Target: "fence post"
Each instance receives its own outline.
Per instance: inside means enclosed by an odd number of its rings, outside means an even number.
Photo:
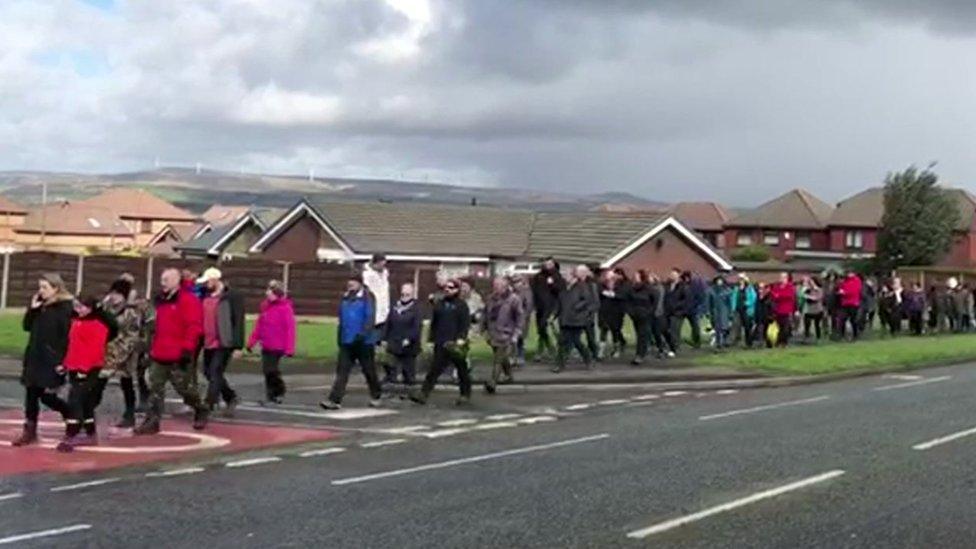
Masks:
[[[84,255],[79,254],[77,263],[76,272],[76,284],[75,295],[81,295],[83,286],[84,268]]]
[[[284,262],[282,265],[282,280],[283,288],[286,294],[289,292],[290,266],[290,262]]]
[[[152,284],[153,276],[154,260],[154,256],[149,255],[147,260],[146,283],[145,298],[150,300],[152,293]]]
[[[11,254],[8,252],[4,254],[2,274],[2,284],[0,284],[0,309],[6,309],[8,302],[9,278]]]
[[[419,292],[420,290],[419,281],[419,277],[420,271],[419,267],[415,267],[414,269],[413,278],[413,285],[415,289],[415,293]]]

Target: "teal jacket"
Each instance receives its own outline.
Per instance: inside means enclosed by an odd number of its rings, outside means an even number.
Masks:
[[[717,286],[714,285],[709,288],[706,299],[708,311],[713,327],[717,330],[725,330],[730,329],[734,302],[731,298],[732,291],[727,285]]]
[[[730,295],[731,303],[731,308],[733,312],[738,313],[740,301],[745,310],[746,316],[753,319],[755,316],[757,300],[758,296],[755,287],[748,285],[743,292],[737,284],[733,289]],[[744,298],[740,300],[740,294],[744,294]]]

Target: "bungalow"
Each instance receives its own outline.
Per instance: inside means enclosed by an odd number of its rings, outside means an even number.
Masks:
[[[96,196],[77,203],[110,211],[127,225],[135,236],[137,247],[146,247],[167,224],[192,224],[198,221],[196,216],[143,189],[127,188],[112,188]]]
[[[747,246],[760,245],[769,249],[773,258],[782,261],[795,257],[803,258],[828,248],[828,234],[827,227],[834,208],[803,189],[794,189],[749,211],[743,213],[731,219],[725,226],[725,239],[726,249],[733,251]]]
[[[267,208],[247,208],[234,219],[229,221],[218,220],[216,226],[208,224],[196,231],[196,236],[174,246],[174,251],[183,257],[204,258],[220,258],[227,259],[246,256],[250,248],[260,237],[282,214],[282,210]]]
[[[68,253],[85,253],[99,251],[115,251],[131,249],[136,246],[136,235],[129,225],[125,223],[111,210],[83,203],[62,202],[32,210],[26,217],[23,224],[14,228],[16,246],[27,250],[38,249]]]
[[[14,228],[23,224],[28,212],[26,208],[20,205],[15,203],[6,197],[0,196],[0,242],[5,243],[8,245],[14,242],[15,238]]]

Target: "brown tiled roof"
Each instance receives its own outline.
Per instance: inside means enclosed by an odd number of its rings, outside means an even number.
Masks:
[[[875,228],[881,226],[884,210],[884,189],[880,187],[872,187],[843,200],[838,204],[830,221],[830,226]],[[960,218],[955,230],[966,231],[971,227],[976,213],[976,198],[965,189],[951,188],[946,190],[952,196],[959,208]]]
[[[671,207],[669,212],[686,226],[697,231],[721,231],[729,220],[731,216],[724,206],[714,202],[679,202]]]
[[[114,188],[81,202],[89,205],[109,209],[115,212],[119,217],[134,219],[149,219],[191,222],[196,221],[196,216],[143,189],[127,188]]]
[[[565,213],[541,213],[536,213],[526,255],[533,258],[552,256],[560,260],[584,263],[602,263],[610,259],[613,255],[638,239],[667,218],[668,214],[654,213],[571,212]]]
[[[331,202],[317,205],[318,210],[338,233],[358,253],[384,252],[390,254],[483,256],[521,256],[527,247],[533,213],[522,210],[430,204],[394,204],[374,202]]]
[[[741,214],[729,221],[728,226],[737,227],[745,227],[813,229],[819,229],[827,226],[833,211],[833,207],[803,189],[794,189],[780,196],[761,205],[755,209]]]
[[[205,212],[201,216],[203,221],[217,227],[235,222],[242,216],[246,214],[251,208],[250,206],[230,205],[223,205],[217,204],[212,206]]]
[[[27,214],[27,208],[14,202],[8,198],[0,195],[0,213],[21,214]]]
[[[38,233],[43,230],[52,234],[133,236],[133,232],[121,219],[110,210],[78,202],[74,203],[63,202],[30,211],[26,217],[23,225],[15,228],[15,232]]]

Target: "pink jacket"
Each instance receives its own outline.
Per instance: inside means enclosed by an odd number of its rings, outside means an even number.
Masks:
[[[776,283],[771,286],[770,290],[774,314],[778,316],[786,316],[793,315],[796,311],[796,291],[794,287],[791,283]]]
[[[296,323],[292,303],[288,298],[282,298],[274,301],[265,300],[261,305],[261,311],[253,330],[250,336],[247,347],[252,348],[259,342],[263,351],[281,352],[290,357],[295,354],[296,328]]]

